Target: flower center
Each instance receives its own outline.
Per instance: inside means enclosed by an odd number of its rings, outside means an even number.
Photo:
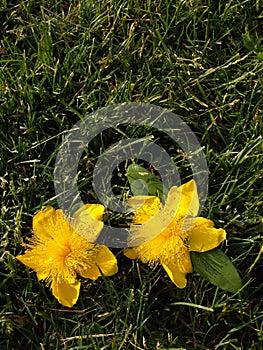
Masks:
[[[178,221],[172,221],[161,234],[166,238],[169,238],[173,236],[178,236],[180,235],[180,231],[179,226],[177,222]]]
[[[59,256],[63,257],[61,258],[66,258],[71,252],[71,250],[72,252],[71,247],[69,243],[64,244],[61,248],[61,252],[60,250]]]

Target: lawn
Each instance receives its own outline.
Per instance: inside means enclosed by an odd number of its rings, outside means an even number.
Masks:
[[[211,0],[167,1],[120,0],[41,1],[23,0],[18,2],[1,0],[0,9],[0,185],[1,191],[0,240],[0,349],[144,349],[208,349],[261,350],[263,346],[263,263],[262,259],[263,209],[263,117],[263,25],[263,4],[258,0],[219,1]],[[83,278],[78,302],[71,309],[60,305],[44,282],[38,280],[34,271],[19,262],[15,257],[25,251],[21,245],[31,233],[33,216],[44,206],[58,207],[53,178],[56,156],[62,141],[72,127],[80,120],[103,107],[124,102],[142,102],[166,108],[180,117],[191,128],[202,147],[209,169],[209,193],[201,215],[212,220],[227,231],[227,240],[220,246],[236,267],[243,281],[242,290],[234,294],[216,287],[195,272],[187,276],[188,282],[185,289],[177,289],[159,264],[153,267],[125,258],[122,249],[112,249],[118,258],[119,272],[111,277],[102,277],[95,281]],[[124,124],[116,128],[109,128],[93,139],[83,154],[79,163],[78,187],[84,202],[99,203],[92,185],[92,174],[97,160],[111,144],[128,137],[147,137],[164,147],[177,166],[183,183],[192,178],[188,161],[173,142],[160,131],[153,128]],[[112,186],[115,194],[126,199],[130,194],[126,173],[130,160],[121,163],[113,173]],[[105,223],[126,225],[126,216],[109,211],[105,217]],[[139,162],[153,171],[152,165]]]

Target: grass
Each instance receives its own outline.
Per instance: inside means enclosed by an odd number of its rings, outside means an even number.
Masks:
[[[263,7],[259,0],[217,1],[155,1],[109,1],[30,1],[9,2],[2,0],[0,10],[1,25],[0,34],[0,137],[1,235],[0,250],[1,266],[0,297],[1,301],[0,322],[0,349],[208,349],[261,350],[263,345],[262,278],[263,187],[262,183],[263,155],[262,132],[263,128],[262,113],[263,97],[262,93],[263,49],[262,27]],[[188,276],[188,286],[182,290],[177,289],[159,266],[151,270],[147,266],[126,259],[120,250],[116,250],[119,262],[119,273],[111,278],[102,278],[94,282],[83,280],[81,295],[77,304],[71,310],[59,305],[46,286],[37,280],[35,273],[18,262],[15,257],[22,252],[21,243],[30,232],[33,214],[45,204],[57,205],[53,184],[53,172],[57,151],[68,130],[85,115],[107,105],[129,101],[152,103],[169,109],[180,116],[194,131],[205,152],[210,172],[209,195],[202,215],[213,219],[218,227],[224,227],[228,233],[227,243],[221,247],[235,263],[245,283],[241,294],[231,294],[218,289],[195,273]],[[79,187],[83,198],[96,203],[96,196],[91,187],[92,171],[97,159],[112,142],[122,138],[122,133],[111,129],[94,139],[79,164]],[[182,180],[189,178],[189,169],[171,143],[155,130],[134,129],[124,124],[120,130],[130,136],[155,135],[180,167]],[[118,189],[122,185],[126,194],[128,190],[125,175],[125,162],[115,174],[113,184]]]

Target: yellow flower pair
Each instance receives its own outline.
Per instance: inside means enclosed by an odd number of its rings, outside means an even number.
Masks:
[[[33,236],[25,246],[28,248],[24,255],[20,255],[16,258],[37,272],[38,280],[45,280],[51,284],[52,292],[61,304],[70,307],[74,305],[78,299],[80,288],[80,282],[77,278],[77,274],[85,278],[95,280],[102,274],[108,277],[118,272],[117,259],[108,248],[102,245],[91,243],[95,241],[103,227],[102,217],[104,212],[104,206],[97,204],[87,204],[75,213],[73,217],[69,222],[61,211],[50,207],[45,208],[35,215],[33,219]],[[217,247],[226,237],[226,232],[222,229],[215,229],[212,221],[201,217],[197,217],[199,206],[198,194],[195,182],[192,180],[179,187],[174,186],[170,190],[163,208],[158,197],[150,196],[137,196],[130,199],[129,204],[135,211],[134,219],[131,227],[130,244],[133,248],[124,250],[125,256],[132,259],[139,259],[144,263],[151,265],[159,262],[164,268],[175,285],[183,289],[186,285],[186,274],[192,272],[192,266],[190,258],[190,251],[203,252]],[[88,225],[90,232],[85,232],[85,237],[89,237],[90,241],[79,235],[82,220],[89,220]],[[156,233],[153,238],[147,239],[152,232]],[[87,212],[92,215],[85,215]]]

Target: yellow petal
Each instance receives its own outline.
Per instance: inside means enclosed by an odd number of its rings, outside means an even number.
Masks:
[[[49,271],[41,271],[37,272],[37,277],[39,281],[43,280],[48,279],[49,275]]]
[[[102,219],[104,211],[104,206],[99,204],[87,204],[83,206],[83,207],[76,211],[71,222],[71,224],[75,232],[83,237],[88,241],[93,242],[96,240],[102,229],[104,224],[103,225]]]
[[[190,252],[191,251],[204,252],[213,249],[218,246],[221,242],[225,240],[226,236],[226,231],[221,228],[218,229],[214,228],[214,224],[211,220],[201,217],[195,219],[194,223],[191,227],[187,233],[189,239],[188,243]]]
[[[171,188],[168,194],[167,199],[165,203],[164,209],[163,209],[166,214],[174,217],[180,219],[186,216],[195,216],[198,214],[199,206],[199,202],[196,184],[194,180],[190,180],[189,182],[178,187],[175,186]]]
[[[52,238],[53,236],[54,230],[54,226],[56,223],[56,211],[53,207],[49,206],[39,211],[33,218],[33,231],[36,236],[40,239],[44,240],[47,238]]]
[[[30,251],[26,252],[25,254],[17,256],[16,259],[23,263],[25,265],[35,270],[35,259],[31,259],[34,257],[31,257]],[[34,267],[31,266],[33,265]]]
[[[170,263],[168,264],[162,263],[162,265],[165,270],[172,281],[178,288],[185,288],[187,283],[186,274],[186,273],[180,271],[174,264]]]
[[[87,268],[78,269],[78,271],[77,271],[82,277],[87,278],[94,280],[101,276],[101,272],[104,276],[110,276],[116,274],[118,271],[117,261],[115,256],[114,255],[106,246],[98,245],[97,248],[98,249],[96,258],[93,265],[91,267]]]
[[[139,255],[136,249],[136,248],[134,249],[125,249],[123,254],[128,258],[133,259],[137,259]]]
[[[79,209],[75,212],[73,217],[76,218],[81,219],[81,218],[84,214],[84,218],[86,215],[86,211],[87,211],[96,219],[100,221],[101,221],[104,213],[104,206],[100,204],[85,204],[84,206]]]
[[[158,197],[150,196],[137,196],[130,198],[128,201],[128,205],[135,209],[135,214],[133,222],[136,224],[143,224],[153,217],[159,209],[161,205],[160,200]]]
[[[66,281],[60,282],[57,279],[53,280],[53,281],[51,286],[53,295],[56,297],[60,304],[65,305],[63,306],[71,307],[76,303],[79,296],[80,286],[80,281],[76,280],[75,283],[71,284],[67,283]]]
[[[34,250],[28,250],[25,254],[17,256],[16,259],[17,259],[25,265],[33,269],[33,270],[37,272],[38,279],[40,280],[48,278],[49,274],[49,270],[48,268],[43,261],[43,257],[41,260],[41,256],[38,255],[40,254],[36,254]]]

